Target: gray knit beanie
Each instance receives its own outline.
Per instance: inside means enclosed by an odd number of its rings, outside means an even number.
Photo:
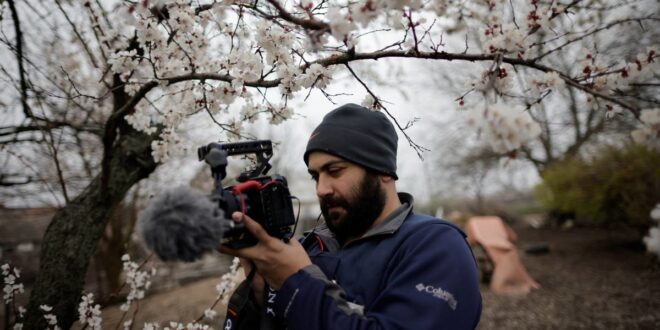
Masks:
[[[396,172],[396,160],[398,137],[392,124],[383,113],[371,110],[355,104],[346,104],[326,114],[322,121],[310,136],[304,155],[304,161],[308,165],[309,154],[314,151],[321,151],[332,154],[365,167],[398,179]]]

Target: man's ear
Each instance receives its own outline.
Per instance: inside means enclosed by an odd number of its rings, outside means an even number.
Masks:
[[[393,177],[386,175],[380,175],[380,181],[383,183],[387,183],[395,181]]]

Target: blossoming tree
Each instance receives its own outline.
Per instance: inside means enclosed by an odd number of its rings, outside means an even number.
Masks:
[[[576,111],[577,116],[601,116],[620,110],[633,116],[658,103],[657,97],[645,101],[624,91],[657,85],[659,55],[656,48],[637,49],[633,43],[625,54],[608,54],[607,49],[589,49],[575,53],[571,45],[598,34],[638,28],[640,34],[658,30],[658,6],[655,1],[561,0],[472,0],[330,0],[282,0],[64,1],[5,0],[2,4],[1,24],[3,92],[0,99],[6,119],[0,128],[3,161],[8,165],[0,174],[2,184],[41,183],[63,202],[43,240],[40,271],[31,296],[25,327],[42,329],[46,324],[39,307],[47,304],[63,328],[74,323],[87,263],[111,212],[135,183],[149,175],[159,164],[188,149],[179,127],[192,118],[206,118],[224,132],[224,140],[243,139],[242,125],[264,116],[275,126],[295,114],[289,102],[317,90],[332,100],[330,89],[336,77],[355,80],[363,87],[364,105],[390,114],[381,95],[377,95],[357,67],[380,59],[472,62],[478,77],[456,100],[460,105],[472,98],[488,98],[484,106],[474,107],[473,124],[499,153],[525,149],[525,143],[539,135],[542,121],[530,115],[529,108],[544,103],[552,90],[562,85],[591,100],[593,112]],[[507,93],[506,86],[519,70],[532,73],[520,82],[527,102]],[[486,46],[483,51],[470,50],[470,37],[450,45],[451,35],[478,35]],[[71,180],[82,167],[93,176],[72,188]],[[554,56],[575,56],[575,66],[557,66]],[[589,18],[588,23],[571,20],[576,13]],[[657,126],[643,138],[658,139]],[[410,145],[420,153],[423,149],[409,138]],[[407,126],[393,120],[404,133]],[[636,5],[637,11],[618,9]]]

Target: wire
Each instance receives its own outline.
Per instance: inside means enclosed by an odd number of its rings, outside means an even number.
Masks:
[[[295,219],[293,231],[293,235],[295,235],[295,234],[299,220],[300,213],[301,207],[301,203],[300,199],[295,196],[291,195],[290,197],[293,201],[294,198],[298,203],[298,208],[297,213]]]

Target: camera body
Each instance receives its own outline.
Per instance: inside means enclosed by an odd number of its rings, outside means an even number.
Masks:
[[[272,143],[268,140],[259,140],[222,144],[214,143],[198,148],[198,156],[200,161],[204,160],[211,167],[212,175],[215,181],[215,188],[210,197],[213,202],[224,212],[229,229],[224,232],[222,244],[234,249],[255,245],[257,241],[244,227],[242,223],[236,224],[230,219],[233,212],[240,211],[256,221],[272,236],[287,241],[293,234],[292,227],[295,223],[291,198],[286,179],[280,175],[264,176],[271,167],[268,161],[272,155]],[[237,180],[239,184],[223,188],[221,181],[226,177],[227,156],[254,153],[257,157],[257,164],[251,169],[240,174]]]

